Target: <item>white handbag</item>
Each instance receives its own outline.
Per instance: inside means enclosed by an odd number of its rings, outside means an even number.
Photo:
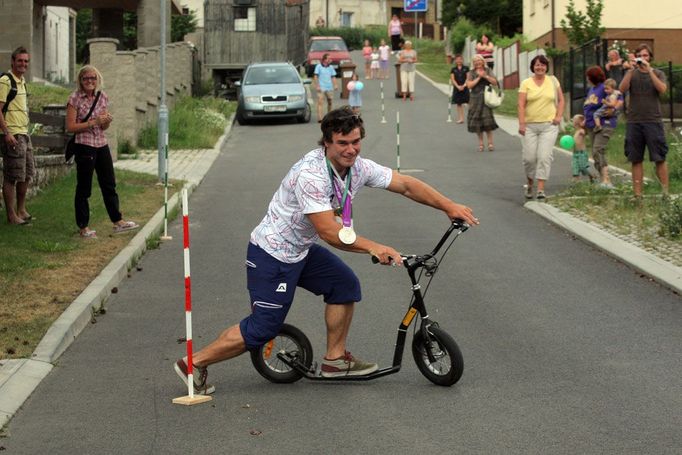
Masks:
[[[485,105],[491,109],[494,109],[500,106],[503,101],[504,97],[504,92],[499,88],[488,85],[484,91],[484,101]]]

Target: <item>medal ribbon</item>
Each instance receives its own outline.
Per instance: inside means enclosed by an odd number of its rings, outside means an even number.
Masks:
[[[328,158],[326,161],[332,183],[332,186],[337,199],[341,205],[342,208],[341,213],[342,222],[344,227],[352,227],[352,205],[351,198],[349,195],[349,190],[351,182],[351,170],[349,167],[347,176],[346,176],[343,194],[334,177],[336,176],[339,180],[343,181],[331,164]]]

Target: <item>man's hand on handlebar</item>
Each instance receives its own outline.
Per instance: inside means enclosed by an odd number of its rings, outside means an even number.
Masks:
[[[394,249],[388,246],[378,244],[369,251],[370,255],[377,259],[379,263],[386,265],[391,265],[398,266],[402,265],[402,259],[400,253]]]
[[[480,224],[478,218],[474,217],[473,212],[471,208],[467,206],[455,203],[453,203],[451,208],[447,212],[448,217],[452,220],[459,219],[463,220],[471,226]]]

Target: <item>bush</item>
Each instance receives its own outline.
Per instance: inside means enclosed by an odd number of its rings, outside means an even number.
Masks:
[[[660,212],[659,217],[661,225],[661,232],[664,236],[672,238],[678,238],[682,232],[682,198],[677,198],[670,200],[664,204]]]
[[[671,143],[668,153],[666,156],[666,160],[668,167],[669,175],[669,179],[672,180],[682,181],[682,143]]]
[[[342,37],[350,49],[361,49],[365,39],[370,40],[372,46],[378,47],[382,38],[388,42],[387,27],[382,25],[371,25],[363,28],[349,27],[331,28],[325,27],[317,28],[313,28],[309,31],[311,36],[338,36]]]
[[[476,25],[467,18],[461,17],[452,27],[450,41],[453,53],[461,53],[464,49],[465,40],[467,36],[475,37],[479,37],[484,34],[488,36],[492,36],[491,30],[486,26],[480,26]],[[491,39],[495,44],[495,39]]]

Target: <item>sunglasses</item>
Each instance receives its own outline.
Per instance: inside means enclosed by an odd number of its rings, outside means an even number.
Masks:
[[[81,81],[96,81],[97,79],[97,77],[83,77],[82,76]]]

